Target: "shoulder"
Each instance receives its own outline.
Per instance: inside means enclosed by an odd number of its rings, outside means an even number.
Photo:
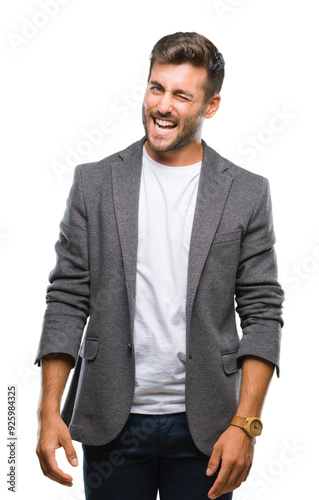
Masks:
[[[143,143],[145,142],[145,138],[144,138],[130,145],[124,149],[110,155],[98,161],[94,162],[86,163],[78,165],[75,169],[75,177],[80,176],[83,181],[88,180],[91,182],[95,179],[100,180],[102,175],[105,180],[105,175],[108,175],[110,172],[110,166],[124,161],[130,158],[133,162],[136,155],[141,156],[142,152]]]
[[[221,179],[225,176],[232,179],[234,188],[235,186],[239,189],[251,193],[257,190],[258,191],[264,187],[267,189],[269,183],[267,178],[259,174],[253,172],[234,163],[221,155],[216,151],[205,143],[204,144],[204,155],[205,161],[215,168]]]

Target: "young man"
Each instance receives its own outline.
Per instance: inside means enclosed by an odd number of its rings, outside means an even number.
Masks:
[[[63,445],[70,464],[78,465],[72,438],[83,443],[85,496],[92,500],[155,499],[159,490],[161,500],[219,498],[227,500],[247,477],[252,463],[254,440],[261,432],[260,416],[265,395],[275,366],[278,374],[283,293],[277,278],[270,196],[267,180],[235,165],[220,156],[201,139],[204,120],[213,117],[219,108],[224,69],[223,57],[210,41],[197,33],[177,33],[163,38],[153,47],[148,84],[143,105],[143,121],[146,137],[126,149],[98,162],[77,167],[56,247],[57,263],[50,276],[43,330],[36,362],[42,365],[42,394],[39,407],[39,438],[37,452],[44,475],[69,487],[73,479],[58,468],[54,455],[55,449]],[[76,366],[61,418],[60,411],[61,398],[70,370]],[[241,340],[236,330],[234,296],[243,332]],[[90,319],[83,341],[81,336],[89,315]]]

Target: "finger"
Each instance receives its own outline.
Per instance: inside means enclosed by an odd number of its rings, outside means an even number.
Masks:
[[[227,483],[224,487],[225,487],[225,492],[223,489],[222,494],[223,494],[230,491],[234,491],[236,489],[241,485],[244,480],[246,473],[246,468],[242,469],[234,468],[231,472],[228,478]]]
[[[63,472],[58,466],[54,453],[49,455],[47,461],[48,468],[50,475],[51,478],[59,482],[61,481],[72,482],[73,480],[72,476]]]
[[[206,472],[206,475],[210,476],[214,474],[216,471],[219,465],[221,457],[221,451],[218,446],[215,445],[213,449],[213,451],[209,460]]]
[[[63,480],[58,478],[51,474],[47,468],[40,461],[40,466],[42,471],[44,475],[50,479],[55,481],[62,485],[71,486],[72,486],[72,481]]]
[[[65,454],[70,464],[75,467],[78,466],[78,460],[75,448],[74,448],[70,434],[60,440],[63,447],[65,451]]]
[[[73,478],[69,475],[63,472],[58,466],[55,456],[55,449],[51,450],[41,451],[38,456],[39,456],[40,465],[44,475],[53,480],[57,482],[69,485],[72,485]]]
[[[248,466],[244,464],[236,464],[233,466],[229,466],[229,475],[219,478],[219,474],[213,486],[209,492],[210,498],[217,498],[222,495],[231,492],[240,487],[242,483],[248,476],[251,466],[251,464]]]
[[[209,498],[213,499],[217,498],[223,494],[233,490],[227,489],[228,485],[228,480],[230,475],[232,471],[232,469],[230,466],[222,465],[217,477],[216,481],[214,483],[213,487],[210,489],[208,494]]]

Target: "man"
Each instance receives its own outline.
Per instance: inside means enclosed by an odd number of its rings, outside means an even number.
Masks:
[[[224,66],[223,57],[208,39],[196,33],[177,33],[163,38],[153,47],[148,84],[143,105],[143,121],[146,137],[126,149],[98,162],[77,167],[56,247],[57,263],[50,276],[43,330],[36,362],[42,365],[42,395],[39,406],[39,437],[37,452],[44,475],[64,485],[72,486],[72,478],[57,467],[54,450],[63,446],[70,464],[78,465],[72,438],[83,443],[86,499],[155,499],[159,490],[161,500],[217,498],[228,500],[248,475],[252,463],[254,440],[261,432],[260,416],[265,395],[275,367],[278,375],[283,293],[277,279],[270,197],[267,179],[234,165],[210,148],[201,138],[204,120],[213,117],[219,108]],[[62,413],[60,418],[61,399],[70,370],[75,366],[74,374]],[[236,331],[234,296],[243,333],[241,340]],[[89,315],[90,320],[83,339],[82,334]]]

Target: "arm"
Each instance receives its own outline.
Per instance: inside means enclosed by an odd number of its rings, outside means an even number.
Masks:
[[[87,215],[85,206],[80,167],[76,167],[73,184],[68,198],[65,213],[60,225],[60,235],[55,247],[57,256],[56,265],[49,277],[50,284],[48,288],[46,297],[47,305],[44,317],[42,332],[35,363],[42,366],[42,390],[38,411],[39,427],[37,453],[43,473],[51,479],[65,485],[72,486],[72,477],[64,473],[58,468],[54,451],[62,446],[71,465],[77,465],[75,452],[68,428],[60,416],[60,408],[63,391],[70,371],[74,365],[77,358],[84,327],[90,312],[90,282],[87,231]]]
[[[252,356],[248,356],[243,360],[242,373],[242,378],[240,398],[238,408],[236,414],[246,416],[260,417],[261,415],[262,408],[269,385],[274,371],[274,365],[267,361]]]
[[[236,414],[243,417],[260,417],[266,393],[275,367],[279,375],[279,359],[282,319],[282,305],[284,294],[277,280],[277,266],[274,248],[275,236],[273,227],[271,199],[268,180],[262,178],[254,209],[242,239],[240,255],[237,272],[235,296],[243,334],[240,344],[238,355],[238,363],[242,365],[242,377],[240,398]],[[253,441],[243,429],[231,425],[220,437],[213,449],[212,455],[208,463],[208,475],[215,473],[221,459],[221,467],[214,485],[209,492],[209,497],[214,498],[238,488],[242,482],[247,479],[252,463],[253,455]]]
[[[88,240],[88,223],[81,177],[81,166],[75,168],[73,183],[68,198],[64,215],[60,225],[60,234],[55,246],[56,256],[56,264],[49,276],[50,284],[47,289],[46,301],[47,305],[44,316],[41,336],[35,362],[40,366],[40,359],[51,353],[64,353],[73,357],[73,367],[77,358],[83,332],[88,317],[90,313],[90,278]]]
[[[60,417],[60,408],[62,396],[73,362],[73,358],[69,355],[60,353],[53,356],[53,359],[48,359],[42,358],[42,384],[38,410],[38,441],[36,452],[44,475],[57,482],[63,485],[72,486],[72,477],[62,471],[58,466],[55,457],[55,450],[62,446],[65,450],[66,456],[70,464],[74,466],[78,465],[77,457],[68,428]]]
[[[210,459],[208,463],[207,475],[211,475],[215,473],[221,460],[221,468],[213,487],[209,490],[209,498],[216,498],[239,487],[243,481],[247,479],[252,463],[253,455],[253,439],[247,435],[243,429],[231,425],[220,437],[215,445]],[[243,358],[242,371],[242,377],[240,398],[236,415],[247,417],[260,417],[267,390],[274,371],[274,365],[267,361],[251,356]]]
[[[284,298],[284,293],[277,279],[277,263],[275,249],[275,237],[273,223],[271,198],[268,181],[263,179],[259,190],[255,207],[242,239],[236,279],[235,296],[237,306],[236,310],[239,315],[241,328],[243,333],[238,353],[238,359],[239,365],[246,356],[255,356],[273,363],[276,368],[277,376],[279,376],[281,329],[283,325],[282,312],[282,305]]]

